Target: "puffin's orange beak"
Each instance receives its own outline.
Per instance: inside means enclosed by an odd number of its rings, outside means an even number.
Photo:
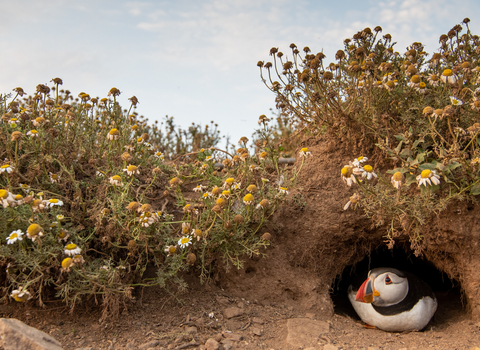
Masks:
[[[380,296],[379,292],[375,290],[373,284],[373,280],[369,277],[360,287],[356,295],[356,301],[361,302],[368,303],[372,303],[373,301],[373,297],[376,296]]]

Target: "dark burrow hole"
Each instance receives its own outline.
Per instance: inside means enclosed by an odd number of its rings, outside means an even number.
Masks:
[[[430,326],[440,326],[465,315],[466,311],[462,299],[462,293],[460,285],[456,280],[452,280],[444,273],[436,268],[433,264],[426,260],[419,257],[415,257],[413,253],[401,247],[396,247],[391,250],[385,247],[380,247],[355,265],[348,266],[344,269],[342,274],[337,277],[332,285],[330,294],[334,305],[334,311],[336,314],[348,316],[356,320],[361,321],[349,301],[347,295],[349,285],[356,279],[366,280],[368,271],[374,268],[381,267],[391,267],[414,274],[428,284],[434,292],[438,301],[438,308],[428,327]]]

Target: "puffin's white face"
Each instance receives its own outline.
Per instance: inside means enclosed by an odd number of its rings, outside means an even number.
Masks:
[[[372,303],[377,306],[387,306],[396,304],[403,300],[408,293],[409,287],[407,278],[399,276],[393,271],[387,271],[386,273],[384,268],[382,272],[377,270],[381,269],[373,269],[369,274],[368,278],[359,289],[356,296],[356,301],[368,303]]]
[[[379,293],[374,293],[373,300],[373,304],[377,306],[387,306],[399,303],[401,301],[405,298],[408,293],[409,287],[407,278],[401,277],[392,272],[386,272],[380,274],[373,279],[373,286],[374,290]]]

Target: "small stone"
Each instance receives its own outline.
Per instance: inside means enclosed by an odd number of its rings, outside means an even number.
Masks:
[[[252,331],[254,335],[261,336],[262,334],[262,330],[260,328],[256,327],[252,327]]]
[[[227,308],[223,311],[225,318],[229,319],[235,317],[240,316],[244,314],[244,310],[240,308],[236,307],[229,307],[231,308]]]
[[[238,334],[232,333],[225,333],[227,332],[223,333],[223,337],[224,337],[233,341],[239,341],[243,340],[243,336]]]
[[[196,334],[198,332],[197,327],[193,326],[189,327],[187,327],[186,330],[187,333],[192,334]]]
[[[160,343],[160,341],[156,340],[154,340],[143,344],[139,346],[139,349],[144,349],[153,348],[159,345]]]
[[[19,320],[15,319],[0,318],[0,348],[7,350],[27,349],[36,350],[62,350],[61,344],[54,338],[48,334],[27,325]]]
[[[338,347],[331,344],[326,344],[325,346],[324,344],[323,350],[338,350]]]
[[[223,339],[221,343],[222,343],[224,350],[230,350],[233,346],[234,345],[232,341],[233,340],[227,339]]]
[[[211,338],[210,338],[206,341],[205,346],[206,350],[218,350],[220,347],[220,343],[218,343],[215,339]]]
[[[261,318],[257,317],[253,317],[252,320],[253,323],[256,323],[262,325],[264,324],[264,320]]]

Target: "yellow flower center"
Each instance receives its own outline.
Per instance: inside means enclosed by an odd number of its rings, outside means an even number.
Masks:
[[[285,191],[287,191],[287,188],[283,187],[280,187],[280,190]]]
[[[365,171],[371,173],[373,170],[372,166],[369,165],[365,165],[364,168]]]
[[[226,190],[222,192],[222,195],[227,196],[229,196],[231,194],[230,190]]]
[[[254,184],[250,185],[247,187],[247,191],[251,192],[255,192],[257,189],[256,185],[252,185]]]
[[[109,131],[109,135],[119,135],[119,133],[118,129],[114,128]]]
[[[9,168],[11,166],[8,164],[4,164],[6,165],[2,165],[0,168],[3,169]]]
[[[427,169],[423,170],[421,173],[421,177],[424,178],[430,178],[431,176],[431,170]]]
[[[127,168],[127,169],[129,172],[133,172],[137,170],[138,168],[138,167],[133,165],[129,165]]]
[[[170,254],[171,254],[175,253],[176,249],[174,246],[170,246],[169,249],[168,248]]]
[[[225,199],[221,198],[219,198],[216,200],[216,204],[220,206],[226,205],[224,204],[226,203]]]
[[[226,184],[232,184],[234,182],[234,178],[227,178],[225,181]]]
[[[40,225],[36,224],[31,224],[27,229],[27,233],[31,236],[35,236],[39,234],[40,233],[42,229]]]
[[[6,199],[8,196],[8,191],[1,189],[0,192],[0,198],[2,199]]]
[[[121,181],[121,177],[118,175],[114,175],[113,177],[112,175],[112,180],[117,181]]]
[[[70,257],[63,259],[62,263],[62,267],[65,269],[66,269],[71,266],[72,262],[72,258],[68,258]]]
[[[12,233],[9,238],[12,239],[17,238],[18,237],[17,233]]]
[[[444,76],[452,76],[453,74],[452,70],[450,69],[445,69],[442,74]]]
[[[419,85],[420,88],[422,89],[426,88],[426,84],[423,82],[422,81]]]
[[[438,75],[434,74],[433,73],[430,77],[431,80],[434,81],[438,81],[439,79]]]
[[[395,172],[393,176],[393,180],[398,182],[403,181],[404,176],[403,175],[401,172]]]
[[[244,201],[246,202],[250,202],[254,201],[254,198],[252,194],[249,193],[244,196]]]
[[[341,174],[345,177],[347,178],[351,176],[353,172],[352,167],[348,166],[345,167],[341,169]]]
[[[420,82],[421,80],[419,76],[418,75],[414,75],[413,77],[412,75],[411,82],[416,84]]]
[[[49,202],[52,203],[57,203],[60,202],[56,199],[49,199]]]
[[[66,248],[68,250],[73,250],[77,248],[77,245],[73,243],[71,243],[67,245]]]
[[[306,153],[310,150],[307,148],[303,148],[302,147],[301,152]]]
[[[189,242],[189,238],[188,237],[184,237],[180,240],[181,244],[185,244]]]

